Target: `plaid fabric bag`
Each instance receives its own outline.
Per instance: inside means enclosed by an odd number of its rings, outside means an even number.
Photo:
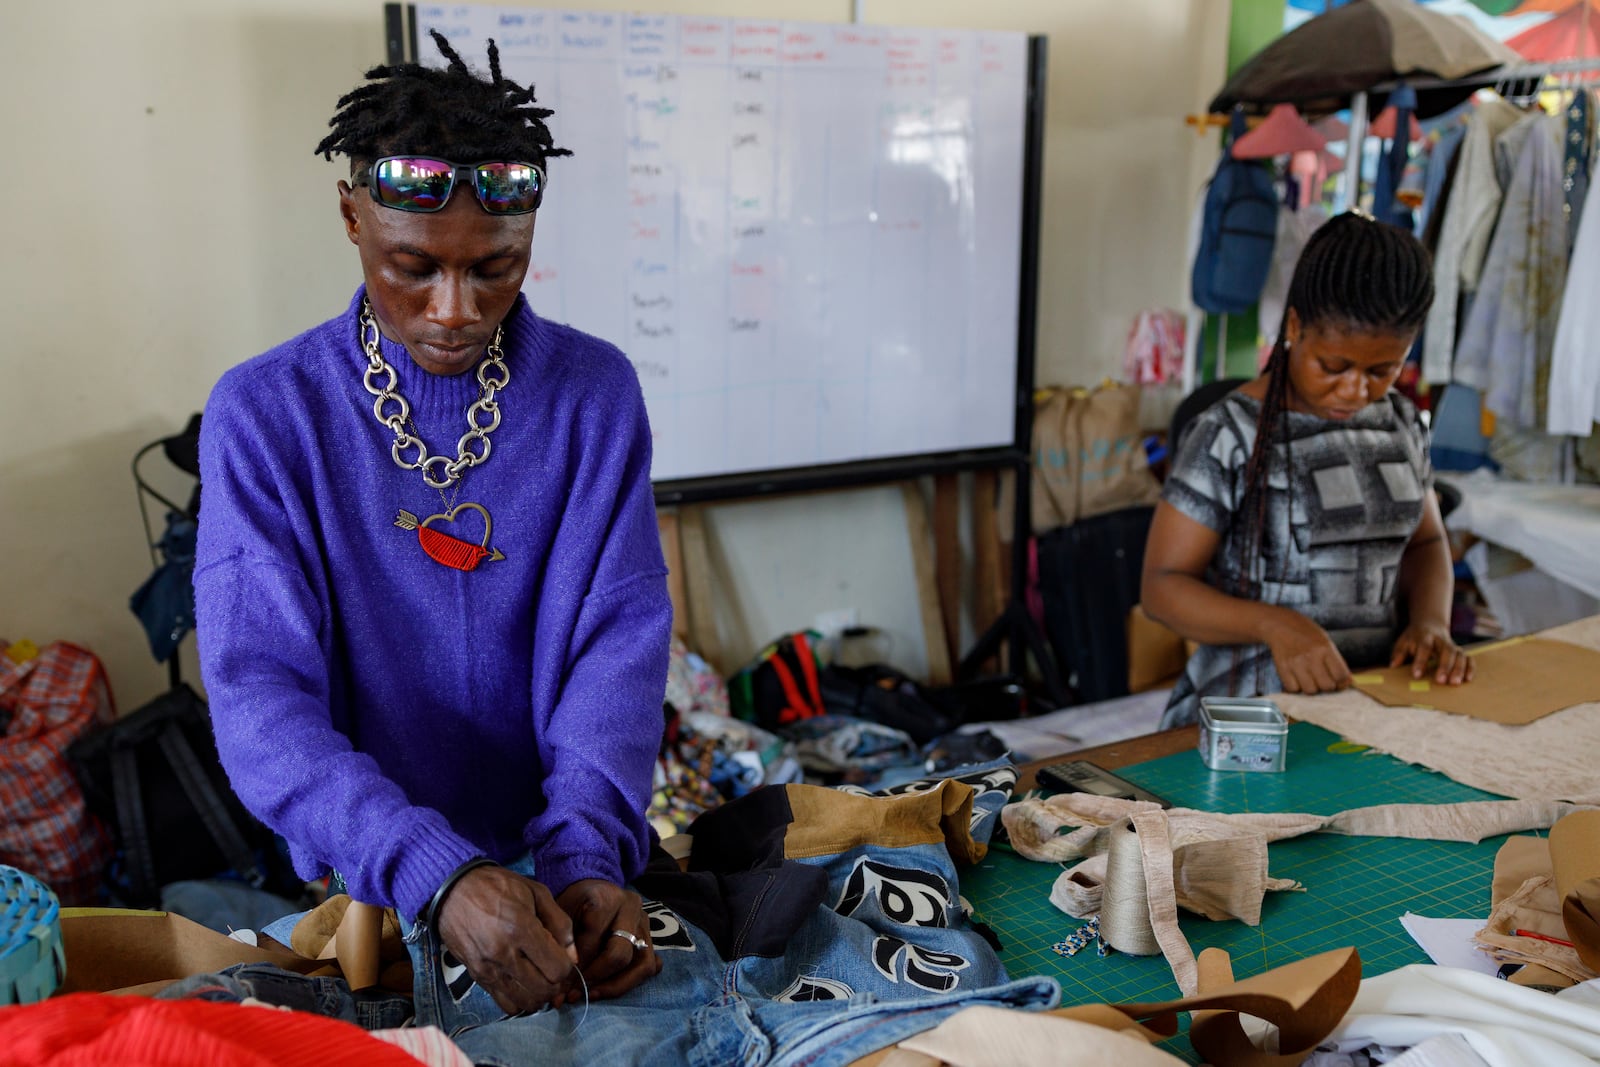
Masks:
[[[104,667],[92,653],[71,644],[56,642],[20,664],[0,655],[0,722],[6,723],[0,738],[0,863],[16,867],[44,881],[66,905],[94,903],[113,847],[106,829],[86,808],[84,795],[65,753],[72,741],[115,718],[114,705]]]

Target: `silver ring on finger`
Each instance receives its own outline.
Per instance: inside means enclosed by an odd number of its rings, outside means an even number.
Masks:
[[[637,935],[629,931],[617,929],[612,931],[612,936],[622,938],[628,942],[633,948],[635,953],[643,951],[648,947],[646,942]]]

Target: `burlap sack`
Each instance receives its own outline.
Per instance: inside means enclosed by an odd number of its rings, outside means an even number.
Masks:
[[[1139,422],[1140,387],[1108,384],[1094,390],[1075,387],[1055,387],[1036,392],[1032,444],[1032,468],[1030,510],[1033,533],[1038,534],[1100,514],[1156,502],[1160,487],[1149,470]],[[1002,539],[1009,540],[1012,534],[1013,488],[1009,477],[1003,481],[999,518]]]

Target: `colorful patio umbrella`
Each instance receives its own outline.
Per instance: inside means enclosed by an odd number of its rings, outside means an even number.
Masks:
[[[1551,62],[1582,57],[1600,57],[1600,0],[1527,0],[1517,10],[1518,14],[1536,11],[1557,11],[1553,18],[1509,39],[1506,43],[1527,60],[1535,62]]]
[[[1278,103],[1297,103],[1302,113],[1327,113],[1348,106],[1351,96],[1400,77],[1419,76],[1453,79],[1493,69],[1505,64],[1522,62],[1522,56],[1486,34],[1465,17],[1441,14],[1411,0],[1355,0],[1311,19],[1265,47],[1236,72],[1209,105],[1213,112],[1228,112],[1236,103],[1262,114]],[[1448,110],[1472,94],[1473,87],[1453,87],[1419,92],[1417,115],[1424,119]],[[1382,100],[1370,104],[1376,111]]]

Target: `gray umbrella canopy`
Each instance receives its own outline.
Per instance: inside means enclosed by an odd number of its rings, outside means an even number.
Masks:
[[[1459,79],[1523,61],[1515,51],[1481,31],[1466,17],[1438,13],[1412,0],[1352,0],[1348,4],[1311,19],[1261,50],[1236,72],[1210,104],[1211,112],[1227,112],[1238,104],[1253,112],[1267,112],[1275,103],[1295,103],[1305,114],[1327,113],[1348,106],[1352,95],[1404,76]],[[1470,96],[1478,85],[1419,88],[1417,115],[1424,118],[1445,112]],[[1373,102],[1374,110],[1382,105],[1381,99]]]

